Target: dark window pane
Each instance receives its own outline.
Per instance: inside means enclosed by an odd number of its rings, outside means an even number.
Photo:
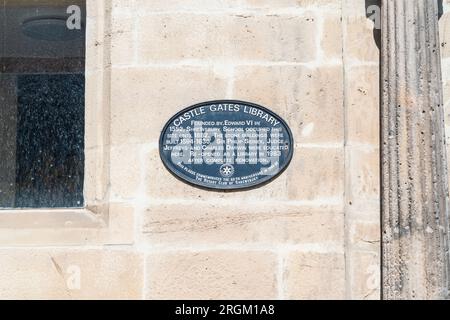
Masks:
[[[84,125],[85,81],[84,73],[85,57],[85,1],[11,0],[1,0],[0,46],[0,208],[62,208],[83,206],[84,157]]]

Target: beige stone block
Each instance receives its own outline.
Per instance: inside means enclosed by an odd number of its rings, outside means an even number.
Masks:
[[[367,221],[351,221],[349,225],[349,236],[351,244],[356,247],[366,250],[371,250],[376,251],[380,249],[381,241],[381,231],[380,218],[379,214],[376,215],[373,222]],[[378,221],[375,220],[378,217]]]
[[[319,24],[315,15],[308,12],[301,16],[293,15],[281,15],[253,16],[239,15],[232,17],[229,25],[225,26],[226,29],[230,28],[229,44],[234,53],[232,58],[242,60],[272,61],[295,62],[307,62],[315,60],[317,54],[316,49],[318,40],[311,35],[316,34],[319,27]]]
[[[302,8],[308,8],[324,7],[332,9],[340,9],[340,3],[334,0],[225,0],[227,1],[219,0],[154,0],[150,1],[146,0],[135,0],[135,8],[144,10],[144,12],[167,11],[214,11],[228,9],[228,10],[253,9],[257,9]]]
[[[135,10],[139,10],[140,13],[148,13],[166,11],[204,11],[230,9],[234,8],[239,7],[241,0],[229,0],[225,1],[221,0],[154,0],[150,1],[146,0],[134,0],[134,6]]]
[[[318,30],[317,22],[313,14],[306,14],[301,16],[291,15],[280,15],[226,14],[220,15],[184,14],[175,13],[175,14],[153,15],[139,18],[138,29],[138,54],[140,63],[172,62],[183,60],[199,60],[213,65],[218,62],[234,63],[238,60],[251,61],[274,61],[305,62],[314,60],[316,55],[316,38],[310,36]]]
[[[342,59],[343,47],[343,38],[342,17],[338,15],[331,15],[323,14],[323,30],[321,40],[321,47],[323,59]]]
[[[101,54],[104,44],[104,34],[102,31],[105,21],[104,17],[99,17],[95,15],[91,17],[89,15],[86,19],[86,59],[85,66],[86,74],[95,73],[102,69],[103,65],[103,58]],[[89,8],[86,9],[89,10]]]
[[[129,245],[134,243],[134,209],[132,204],[113,202],[86,209],[32,210],[14,210],[2,212],[0,216],[0,244],[6,247],[59,247],[117,245]]]
[[[443,90],[444,102],[446,117],[446,125],[450,124],[450,58],[444,60],[442,69],[443,73]]]
[[[225,251],[215,251],[211,252],[180,252],[151,254],[147,257],[146,266],[146,275],[147,283],[146,298],[151,299],[227,299],[240,299],[244,300],[255,299],[275,299],[277,290],[276,274],[277,270],[276,256],[269,252]]]
[[[319,202],[336,201],[343,201],[344,189],[344,179],[345,175],[344,170],[345,166],[343,149],[339,148],[327,148],[323,149],[317,148],[300,148],[296,150],[295,159],[287,170],[288,181],[287,186],[290,200],[315,200]]]
[[[135,221],[136,217],[135,210],[132,203],[109,203],[108,222],[108,227],[106,231],[105,242],[107,244],[116,244],[127,245],[135,243]]]
[[[136,45],[134,35],[134,25],[135,17],[125,17],[113,15],[111,19],[111,54],[111,62],[113,66],[122,65],[133,65],[135,62],[135,47]]]
[[[442,79],[444,83],[444,85],[450,85],[448,84],[450,81],[450,57],[446,58],[441,59],[442,69]]]
[[[294,300],[339,300],[345,298],[345,271],[344,254],[330,253],[291,253],[285,261],[284,266],[284,298]]]
[[[381,268],[381,264],[379,251],[372,252],[353,252],[350,257],[351,257],[352,272],[351,275],[351,298],[358,300],[380,300],[381,294],[380,286],[381,282],[380,272]]]
[[[216,16],[173,13],[175,14],[154,15],[138,18],[138,60],[140,64],[159,62],[163,61],[170,62],[177,62],[181,60],[201,59],[205,61],[211,61],[211,66],[216,58],[225,56],[225,52],[229,52],[230,48],[227,44],[228,33],[224,29],[225,21],[227,17],[220,16],[220,20]]]
[[[345,19],[346,27],[345,42],[344,47],[346,58],[353,62],[353,61],[362,62],[379,62],[379,50],[376,44],[373,31],[374,29],[374,23],[364,16],[350,16]]]
[[[234,89],[234,94],[236,98],[262,104],[277,113],[287,121],[294,135],[296,144],[342,143],[344,136],[343,80],[342,66],[317,68],[311,69],[299,66],[247,66],[237,68]]]
[[[244,0],[244,5],[260,8],[275,8],[281,7],[304,8],[315,8],[325,6],[331,9],[340,9],[340,2],[333,0]]]
[[[344,131],[343,90],[343,74],[341,65],[334,67],[324,67],[310,70],[300,76],[303,81],[298,81],[292,90],[296,93],[296,99],[289,103],[287,109],[289,114],[288,118],[294,129],[293,129],[296,134],[296,142],[301,144],[308,143],[342,143],[344,135]]]
[[[186,67],[172,68],[125,68],[113,69],[112,76],[111,144],[115,145],[135,143],[154,143],[158,141],[160,133],[168,120],[179,111],[188,106],[204,101],[221,99],[225,96],[226,86],[226,81],[211,70],[200,68],[190,68]]]
[[[357,67],[351,68],[347,73],[347,79],[348,87],[346,88],[347,98],[347,118],[346,122],[347,126],[348,144],[354,143],[369,144],[374,146],[378,146],[380,142],[380,119],[379,76],[379,70],[378,66],[370,67]]]
[[[343,14],[345,17],[352,16],[366,17],[366,11],[367,3],[371,1],[373,2],[377,0],[362,1],[364,0],[342,0],[341,3],[343,11]]]
[[[0,250],[0,298],[5,299],[138,299],[142,297],[143,275],[142,257],[138,254],[122,251],[94,250],[80,250],[68,248],[64,250],[48,250],[32,249],[22,250],[17,249],[11,250]]]
[[[347,148],[347,173],[348,177],[347,186],[347,196],[349,208],[349,211],[357,215],[372,215],[380,211],[380,158],[379,149],[362,149],[354,147],[356,148]]]
[[[441,44],[441,52],[442,58],[450,58],[450,12],[446,12],[441,18],[439,22],[440,26],[440,35],[439,33]]]
[[[112,10],[113,10],[118,13],[129,10],[133,9],[135,7],[135,3],[140,0],[110,0]],[[155,0],[147,1],[149,0],[146,1],[149,3],[155,2]],[[96,0],[92,0],[90,1],[94,1]]]
[[[194,245],[205,245],[239,243],[250,243],[271,246],[279,244],[297,245],[302,244],[307,245],[312,244],[326,246],[330,244],[336,246],[343,245],[344,235],[344,215],[340,213],[329,213],[327,209],[300,207],[294,204],[249,204],[218,206],[212,204],[190,205],[180,203],[176,205],[155,205],[150,207],[144,212],[142,229],[143,241],[147,241],[153,245],[176,245],[183,246],[187,244]]]
[[[111,197],[114,199],[129,199],[135,197],[139,191],[141,175],[140,151],[142,147],[138,145],[131,145],[120,145],[111,147],[110,158],[111,164],[110,169],[110,187]]]

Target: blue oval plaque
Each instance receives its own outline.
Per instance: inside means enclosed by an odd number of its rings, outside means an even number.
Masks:
[[[271,111],[261,106],[248,102],[223,100],[201,103],[188,108],[175,115],[165,126],[160,138],[160,152],[161,158],[167,168],[180,179],[197,186],[210,189],[223,190],[234,190],[250,188],[269,182],[283,172],[289,164],[293,156],[293,140],[291,131],[285,121]]]

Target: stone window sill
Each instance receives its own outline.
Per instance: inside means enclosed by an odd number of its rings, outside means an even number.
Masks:
[[[109,175],[109,149],[110,89],[110,56],[111,38],[109,34],[111,5],[110,1],[100,0],[87,0],[86,63],[85,154],[85,177],[84,186],[86,209],[60,209],[0,210],[0,246],[23,246],[104,245],[129,244],[133,242],[133,209],[120,204],[110,204],[108,195]]]
[[[24,229],[66,228],[64,229],[78,228],[103,228],[107,227],[107,222],[98,215],[87,209],[29,209],[25,210],[0,210],[0,229],[7,229],[11,228]]]
[[[4,247],[67,246],[85,246],[124,245],[133,244],[134,214],[133,209],[121,204],[112,204],[94,211],[87,209],[24,210],[0,210],[0,245]]]

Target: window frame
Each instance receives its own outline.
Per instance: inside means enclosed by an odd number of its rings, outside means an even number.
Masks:
[[[132,230],[134,224],[128,223],[134,212],[128,208],[124,208],[120,205],[110,205],[108,188],[109,182],[109,161],[110,135],[109,124],[110,120],[111,40],[109,34],[111,30],[111,15],[112,5],[110,0],[86,0],[86,61],[85,72],[86,80],[85,103],[85,162],[84,185],[84,208],[78,209],[14,209],[0,210],[0,245],[14,246],[57,245],[83,245],[128,244],[133,242]]]

